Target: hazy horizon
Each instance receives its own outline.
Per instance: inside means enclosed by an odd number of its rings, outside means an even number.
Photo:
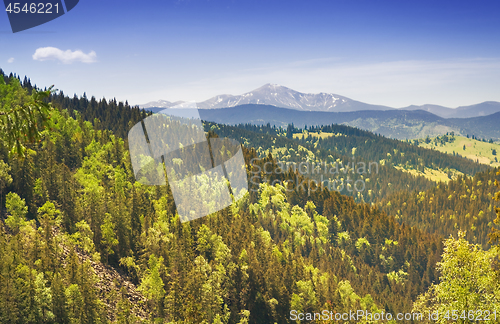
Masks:
[[[0,54],[0,67],[6,72],[30,77],[33,82],[43,87],[52,85],[68,94],[86,94],[139,104],[162,99],[172,101],[202,101],[220,94],[241,94],[269,83],[277,83],[303,93],[334,93],[362,102],[398,108],[412,105],[433,104],[448,107],[464,106],[487,101],[500,101],[497,86],[500,80],[500,38],[499,1],[470,2],[460,1],[421,1],[414,3],[390,1],[327,2],[323,1],[254,1],[246,3],[227,1],[142,1],[101,2],[91,0],[82,2],[70,12],[59,18],[29,30],[12,34],[6,13],[0,21],[0,38],[3,50]]]

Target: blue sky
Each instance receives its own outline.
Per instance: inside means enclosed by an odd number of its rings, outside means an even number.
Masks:
[[[454,107],[492,100],[500,102],[500,1],[364,1],[358,0],[322,1],[269,0],[265,1],[208,1],[200,0],[170,1],[82,0],[73,10],[57,19],[29,30],[12,34],[6,13],[0,13],[0,67],[5,71],[29,76],[38,86],[54,85],[68,94],[77,93],[124,100],[137,104],[160,99],[202,101],[220,93],[239,94],[250,91],[267,83],[277,83],[302,92],[331,92],[365,102],[395,107],[431,103]]]

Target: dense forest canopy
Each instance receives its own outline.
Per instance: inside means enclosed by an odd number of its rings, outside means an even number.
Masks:
[[[359,309],[390,313],[448,310],[473,291],[479,291],[467,306],[498,311],[497,295],[499,281],[493,265],[497,249],[472,245],[451,224],[431,222],[431,213],[443,205],[436,203],[445,194],[456,192],[447,202],[448,209],[438,211],[449,219],[449,209],[464,208],[454,212],[465,221],[455,223],[459,228],[473,226],[481,230],[478,241],[482,243],[494,217],[495,173],[457,160],[441,162],[442,156],[421,157],[422,162],[462,167],[465,174],[476,173],[474,178],[464,176],[438,186],[424,179],[412,178],[388,166],[372,181],[379,186],[371,204],[366,197],[349,196],[328,189],[305,191],[272,183],[307,176],[293,171],[265,174],[264,164],[276,166],[285,155],[275,155],[279,148],[298,150],[298,144],[313,153],[314,161],[320,162],[331,154],[333,161],[351,158],[338,147],[249,130],[207,123],[207,137],[228,136],[241,140],[249,175],[256,175],[250,161],[260,167],[257,190],[251,191],[235,204],[209,216],[181,224],[169,186],[144,186],[135,181],[125,137],[129,128],[148,114],[116,100],[78,98],[52,93],[46,100],[48,127],[37,124],[40,142],[23,142],[27,149],[23,158],[9,154],[12,144],[4,135],[0,140],[0,275],[0,323],[292,323],[291,311],[310,314],[324,310],[340,314]],[[15,76],[7,80],[9,94],[15,89],[31,101],[37,93],[27,81],[18,88]],[[361,147],[363,142],[355,136],[378,137],[346,128],[345,146]],[[452,279],[463,274],[456,263],[469,263],[470,286]],[[403,186],[405,181],[420,183],[418,196]],[[419,156],[419,149],[401,143],[408,156]],[[397,189],[382,189],[389,178]],[[447,293],[450,287],[459,287],[456,294]],[[485,212],[481,216],[473,214],[479,207]],[[415,213],[421,216],[418,222],[410,218]],[[259,181],[270,176],[270,183]],[[470,269],[482,269],[476,275]],[[369,157],[380,158],[374,151]],[[457,232],[458,238],[447,238]],[[427,200],[417,201],[424,195]]]

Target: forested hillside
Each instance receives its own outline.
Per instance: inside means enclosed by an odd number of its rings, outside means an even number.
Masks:
[[[426,232],[439,234],[445,236],[452,234],[457,236],[460,229],[466,233],[465,238],[472,243],[480,244],[487,249],[488,235],[495,219],[495,202],[493,198],[495,190],[495,179],[500,180],[500,176],[495,176],[499,169],[492,169],[487,172],[478,173],[473,177],[460,176],[456,179],[450,181],[446,184],[442,183],[426,191],[414,192],[402,192],[387,198],[380,203],[381,208],[389,214],[394,215],[399,222],[418,227]]]
[[[424,170],[431,169],[440,172],[447,180],[459,174],[473,175],[477,172],[487,170],[487,166],[479,165],[460,157],[451,157],[446,154],[420,148],[409,143],[378,136],[372,133],[343,125],[336,125],[317,127],[309,127],[310,132],[321,132],[335,134],[335,137],[317,138],[306,135],[300,137],[298,145],[284,137],[290,138],[292,134],[302,131],[293,127],[287,130],[289,134],[283,129],[269,126],[239,125],[237,130],[233,127],[205,122],[206,131],[211,130],[223,137],[231,137],[250,147],[255,147],[259,158],[271,153],[278,161],[299,163],[307,160],[310,167],[315,163],[319,165],[323,163],[340,167],[332,173],[328,170],[319,174],[308,172],[303,173],[318,182],[326,179],[337,180],[341,194],[350,195],[360,202],[374,202],[402,190],[427,190],[434,184],[425,178]],[[146,112],[114,100],[102,99],[98,101],[93,97],[89,100],[85,96],[69,98],[63,92],[51,94],[50,101],[54,107],[67,109],[70,113],[74,111],[79,112],[84,120],[92,121],[97,129],[107,129],[125,139],[129,129],[137,122],[146,116]],[[362,180],[364,188],[361,192],[348,187],[347,180]],[[353,172],[358,166],[359,162],[367,166],[367,172],[361,173]],[[369,163],[377,163],[377,168],[368,169]],[[250,130],[252,132],[245,132],[238,129]],[[31,87],[28,79],[26,85]],[[263,133],[260,136],[254,133]],[[409,173],[408,170],[417,172]]]
[[[392,109],[388,110],[364,110],[345,112],[303,111],[292,109],[280,108],[275,106],[259,104],[247,104],[229,108],[215,109],[200,109],[201,119],[222,124],[235,125],[243,123],[248,123],[260,125],[269,123],[278,127],[285,127],[289,124],[294,124],[299,127],[338,124],[347,125],[400,140],[423,138],[427,136],[434,136],[443,135],[448,132],[464,135],[469,134],[484,138],[500,139],[500,132],[498,126],[500,119],[500,113],[498,112],[478,117],[464,118],[443,118],[423,110]]]
[[[418,170],[422,170],[427,167],[438,170],[456,170],[467,175],[473,175],[477,172],[487,170],[488,168],[457,156],[452,157],[443,153],[421,148],[415,145],[413,141],[401,141],[378,136],[368,132],[360,132],[360,134],[350,134],[346,127],[341,125],[330,125],[332,126],[316,127],[309,128],[311,132],[323,132],[344,135],[342,136],[329,137],[322,139],[305,136],[303,141],[308,142],[315,143],[322,148],[333,149],[345,153],[349,153],[354,148],[362,152],[366,159],[375,160],[380,160],[384,159],[391,164],[398,166],[407,166]]]
[[[125,104],[76,98],[72,101],[52,95],[54,108],[46,115],[27,116],[26,122],[44,116],[46,121],[35,142],[19,138],[25,148],[20,155],[9,154],[13,142],[2,136],[0,144],[0,323],[292,323],[291,312],[314,313],[325,309],[335,314],[360,309],[376,312],[398,313],[435,307],[431,292],[439,296],[441,284],[448,284],[448,265],[468,257],[469,253],[453,254],[454,243],[467,247],[466,241],[449,239],[444,250],[441,236],[395,220],[393,210],[383,211],[378,205],[356,202],[354,197],[314,187],[309,190],[286,185],[287,180],[305,181],[305,176],[293,170],[267,173],[267,167],[275,171],[284,156],[296,151],[299,159],[350,159],[330,149],[315,149],[312,143],[301,144],[284,136],[269,135],[221,125],[206,124],[209,137],[228,136],[241,140],[248,173],[257,186],[235,204],[211,215],[181,224],[169,186],[145,186],[135,181],[126,141],[112,131],[123,132],[129,124],[140,120],[145,113],[128,108]],[[472,180],[459,178],[450,184],[458,194],[458,185],[468,187],[465,191],[484,205],[483,197],[492,189],[493,171],[479,174]],[[8,86],[0,83],[0,93],[11,101],[0,110],[1,127],[12,113],[11,107],[24,111],[25,104],[17,101],[15,94],[28,98],[15,77]],[[497,253],[493,249],[486,253],[478,249],[470,258],[480,259],[481,270],[487,274],[491,295],[495,295],[497,284],[490,262]],[[393,184],[403,191],[406,173],[387,168],[387,173],[379,172],[376,184],[379,191],[389,177],[398,175],[402,180]],[[70,110],[63,106],[69,102],[80,103],[79,108]],[[422,186],[432,186],[430,182],[420,177]],[[111,114],[121,114],[115,122]],[[330,317],[325,323],[336,321]]]
[[[61,91],[56,93],[52,93],[48,100],[50,101],[53,107],[60,109],[67,109],[70,114],[77,112],[81,114],[83,119],[92,122],[97,129],[106,129],[111,131],[116,135],[125,139],[131,127],[144,118],[150,113],[141,110],[137,107],[132,107],[126,102],[117,102],[116,99],[107,100],[104,98],[97,100],[92,96],[89,100],[85,94],[81,97],[74,96],[70,98]]]
[[[423,170],[432,169],[441,172],[448,180],[460,174],[474,175],[476,172],[488,170],[490,167],[478,164],[464,158],[452,156],[432,150],[424,149],[410,143],[390,139],[351,127],[340,125],[333,125],[320,128],[309,127],[310,131],[291,139],[293,132],[301,132],[291,126],[286,130],[269,126],[241,125],[237,127],[210,123],[206,122],[206,130],[211,130],[223,137],[227,136],[238,140],[248,146],[255,147],[260,158],[269,154],[285,164],[289,162],[307,162],[310,167],[313,163],[320,166],[326,163],[328,168],[321,167],[321,172],[304,172],[308,177],[320,181],[329,178],[345,184],[347,179],[364,181],[365,190],[360,191],[343,189],[342,194],[354,196],[356,201],[375,202],[393,193],[404,191],[420,191],[430,189],[434,184],[422,175],[414,175],[406,170]],[[320,132],[322,128],[326,131],[322,133],[328,136],[312,136],[313,131]],[[367,172],[358,172],[357,168],[366,164]],[[367,166],[378,166],[370,170]]]
[[[290,169],[290,165],[303,175],[320,183],[326,180],[330,180],[331,188],[345,195],[353,196],[357,202],[374,202],[392,193],[413,188],[420,190],[424,190],[432,186],[432,182],[423,177],[415,176],[396,169],[391,164],[386,164],[382,161],[365,159],[362,151],[356,151],[357,154],[344,155],[334,150],[321,149],[310,143],[300,143],[295,140],[289,139],[284,136],[278,136],[260,132],[248,131],[242,128],[216,124],[206,123],[206,129],[212,130],[220,136],[238,139],[244,145],[255,148],[259,159],[271,154],[280,164],[280,170],[268,168],[269,172],[279,173],[281,169]],[[300,162],[303,166],[300,171]]]
[[[95,261],[115,267],[128,274],[146,300],[147,320],[158,319],[188,323],[247,323],[288,323],[290,310],[311,311],[323,308],[338,312],[360,307],[373,310],[400,311],[410,308],[414,299],[436,280],[434,267],[442,248],[438,238],[399,224],[376,208],[363,204],[356,204],[353,199],[327,190],[310,193],[265,184],[230,208],[192,222],[180,224],[168,187],[142,185],[135,183],[125,142],[107,130],[95,130],[93,125],[76,112],[53,110],[49,116],[49,127],[43,131],[41,143],[26,144],[30,152],[22,159],[8,156],[5,141],[1,144],[2,200],[5,206],[0,234],[0,270],[4,279],[0,284],[0,318],[6,323],[102,323],[110,320],[123,323],[134,318],[132,305],[125,290],[111,290],[111,297],[99,290],[99,280],[88,258],[77,257],[83,253]],[[247,163],[256,153],[252,150],[245,150]]]

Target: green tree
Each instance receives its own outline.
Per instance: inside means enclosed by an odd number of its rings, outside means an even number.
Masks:
[[[6,200],[6,204],[7,212],[10,214],[5,221],[5,224],[15,232],[19,231],[19,228],[24,225],[26,221],[25,217],[28,212],[28,208],[25,203],[24,199],[21,199],[16,193],[12,193],[7,194]]]
[[[413,307],[413,311],[426,314],[438,312],[439,316],[437,323],[447,323],[457,314],[457,323],[471,323],[475,321],[469,319],[470,313],[474,319],[478,315],[477,310],[486,310],[500,312],[500,283],[492,269],[493,260],[498,256],[498,248],[493,248],[488,251],[484,251],[481,246],[472,244],[465,240],[463,232],[459,232],[458,240],[451,237],[444,242],[445,246],[441,261],[436,265],[441,275],[439,284],[432,285],[426,293],[419,296]],[[484,323],[491,323],[496,322],[491,315],[489,320]],[[463,311],[466,318],[460,318]]]
[[[16,269],[16,277],[17,275],[16,286],[17,290],[15,296],[17,299],[17,303],[19,310],[20,316],[25,323],[35,323],[40,321],[38,309],[36,299],[36,291],[35,280],[37,275],[37,271],[23,264],[19,264]]]
[[[286,132],[286,137],[290,139],[293,139],[293,128],[294,130],[293,124],[288,124]]]
[[[119,299],[117,303],[116,309],[117,313],[117,318],[116,320],[117,324],[131,324],[140,323],[136,317],[132,312],[132,306],[131,302],[127,298],[127,291],[125,287],[121,287],[119,294]]]
[[[140,290],[148,300],[151,309],[153,314],[159,315],[162,301],[165,294],[164,285],[163,281],[160,276],[161,269],[163,261],[163,257],[157,258],[153,255],[151,255],[148,262],[149,266],[144,275],[138,288],[139,292]]]
[[[494,227],[493,226],[489,235],[490,240],[489,243],[492,244],[499,244],[500,242],[500,230]],[[495,207],[495,209],[497,216],[494,222],[496,225],[500,225],[500,207]],[[499,191],[495,193],[493,199],[497,201],[500,201],[500,189]],[[500,183],[496,179],[494,183],[496,187],[500,188]],[[500,169],[497,173],[497,175],[500,175]]]
[[[41,232],[43,240],[43,252],[42,262],[46,268],[44,269],[49,269],[49,266],[54,266],[54,263],[57,258],[57,253],[58,247],[54,239],[53,230],[56,225],[60,224],[61,218],[61,214],[59,210],[55,208],[54,202],[47,201],[43,206],[38,209],[38,218],[40,225],[39,231]]]
[[[101,226],[101,230],[102,240],[101,242],[104,246],[104,251],[106,254],[106,262],[108,261],[108,257],[114,253],[113,247],[119,243],[116,238],[115,229],[115,224],[113,223],[111,215],[106,212],[104,222]]]
[[[82,313],[83,323],[102,323],[104,318],[102,315],[103,303],[99,298],[97,289],[96,285],[99,280],[89,260],[82,262],[80,274],[79,283],[79,289],[83,300],[82,305]]]
[[[89,225],[85,220],[81,220],[81,221],[75,224],[77,231],[71,235],[71,240],[81,248],[87,253],[92,253],[96,250],[93,241],[93,237],[94,235]]]
[[[49,287],[43,273],[38,273],[35,280],[35,300],[37,307],[38,311],[39,323],[51,323],[54,318],[54,314],[52,311],[52,292],[51,287]]]
[[[52,312],[54,315],[54,321],[57,323],[67,323],[69,319],[68,320],[66,309],[66,302],[65,289],[61,274],[57,272],[53,275],[51,287],[52,291]]]
[[[2,138],[10,150],[8,154],[22,158],[25,156],[26,149],[25,145],[30,142],[39,141],[41,137],[39,123],[46,125],[49,118],[50,106],[44,100],[49,97],[52,90],[52,87],[45,91],[33,90],[31,95],[24,89],[16,78],[11,78],[10,82],[6,84],[3,77],[0,77],[0,131]]]
[[[76,284],[71,284],[65,291],[66,301],[66,305],[69,318],[71,324],[75,323],[81,323],[82,311],[83,303],[83,299],[80,292],[79,286]]]
[[[302,312],[313,312],[317,304],[317,300],[315,292],[313,283],[309,280],[305,281],[301,280],[296,282],[296,289],[297,293],[293,293],[290,301],[291,309],[298,310]]]
[[[11,171],[11,167],[6,163],[2,160],[0,160],[0,207],[3,206],[3,190],[7,187],[12,183],[12,178],[10,174],[8,173]]]

